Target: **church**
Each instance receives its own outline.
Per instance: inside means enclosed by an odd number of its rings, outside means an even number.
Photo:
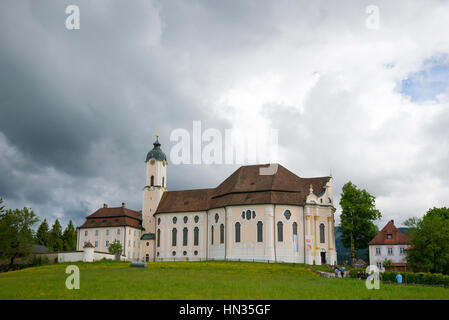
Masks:
[[[324,177],[302,178],[280,165],[250,165],[242,166],[215,188],[188,190],[170,191],[166,189],[168,163],[157,137],[146,157],[146,176],[143,194],[142,211],[136,211],[126,208],[124,203],[119,207],[109,208],[106,204],[88,217],[83,225],[78,228],[77,250],[81,250],[87,244],[93,244],[97,252],[107,252],[109,244],[116,240],[123,245],[122,258],[133,261],[213,260],[228,260],[290,262],[313,264],[336,264],[337,259],[334,230],[333,175]],[[267,175],[263,170],[274,166],[274,171]]]

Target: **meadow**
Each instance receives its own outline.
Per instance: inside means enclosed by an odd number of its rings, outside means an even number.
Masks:
[[[341,279],[323,278],[312,272],[309,266],[294,264],[268,264],[264,263],[212,261],[208,262],[156,262],[148,263],[146,268],[130,268],[130,263],[115,261],[101,261],[93,263],[73,263],[80,268],[80,290],[69,290],[64,286],[68,276],[65,272],[68,263],[39,266],[0,274],[0,299],[276,299],[288,300],[295,299],[381,299],[385,300],[396,299],[449,299],[449,289],[435,287],[389,284],[382,283],[379,290],[368,290],[363,281],[349,278]]]

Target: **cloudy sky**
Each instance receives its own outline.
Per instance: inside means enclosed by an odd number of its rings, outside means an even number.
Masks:
[[[430,206],[449,206],[449,17],[449,1],[285,1],[197,0],[125,1],[1,0],[0,5],[0,194],[10,208],[31,206],[39,216],[52,221],[58,217],[65,224],[70,218],[79,226],[85,217],[106,202],[111,206],[126,202],[128,207],[140,211],[145,170],[144,161],[158,126],[162,147],[168,155],[175,144],[169,136],[178,127],[192,132],[192,122],[200,119],[202,128],[233,129],[243,137],[257,129],[278,129],[278,162],[302,177],[328,175],[331,168],[335,179],[335,195],[338,201],[342,185],[349,180],[376,196],[376,203],[383,215],[380,227],[390,218],[400,225],[408,216],[422,216]],[[174,165],[169,163],[167,184],[170,190],[214,187],[235,170],[239,165]],[[67,30],[65,8],[71,4],[79,5],[80,30]],[[378,26],[371,10],[367,13],[368,4],[379,8]]]

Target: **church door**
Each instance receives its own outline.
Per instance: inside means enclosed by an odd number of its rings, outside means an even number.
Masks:
[[[321,252],[321,264],[326,264],[326,254],[325,252]]]

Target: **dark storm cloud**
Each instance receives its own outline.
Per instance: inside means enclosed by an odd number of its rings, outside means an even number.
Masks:
[[[176,61],[176,54],[159,47],[161,27],[157,8],[147,1],[132,2],[86,1],[77,2],[81,9],[81,30],[71,31],[65,29],[65,8],[71,1],[2,1],[0,13],[0,34],[2,42],[0,57],[0,97],[1,105],[0,132],[4,136],[3,143],[15,153],[8,158],[2,156],[0,194],[14,204],[49,204],[73,206],[65,197],[81,198],[93,190],[100,181],[108,186],[124,188],[119,200],[106,195],[104,199],[118,204],[128,198],[135,209],[140,208],[140,189],[144,180],[144,160],[146,152],[152,147],[156,127],[160,128],[161,140],[167,148],[170,131],[178,127],[190,128],[192,120],[209,118],[207,107],[190,95],[184,81],[183,69],[188,62]],[[63,208],[68,214],[87,213],[74,207]],[[59,195],[53,192],[58,189],[67,191]],[[211,119],[210,124],[217,126],[218,122]],[[52,214],[38,212],[42,215]]]

